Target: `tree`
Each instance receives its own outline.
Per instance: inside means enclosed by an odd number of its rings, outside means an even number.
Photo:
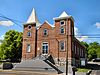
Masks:
[[[5,48],[4,44],[0,44],[0,58],[1,60],[5,58],[6,56],[4,54],[5,50],[4,52]]]
[[[22,32],[20,32],[13,30],[9,30],[9,31],[5,33],[4,40],[3,39],[2,43],[0,47],[0,51],[2,54],[1,59],[17,59],[21,58],[22,48]]]
[[[86,47],[86,52],[88,58],[88,50],[89,44],[85,42],[81,41],[83,42],[80,43]]]
[[[89,47],[88,43],[82,41],[81,44],[83,44],[87,49]]]
[[[96,58],[100,58],[100,44],[97,42],[93,42],[89,44],[88,51],[88,56],[90,60]]]
[[[82,44],[86,47],[87,51],[87,55],[89,60],[96,58],[100,58],[100,44],[98,42],[94,42],[90,43],[89,44],[85,42],[81,42],[81,44]]]
[[[96,50],[91,48],[90,50],[89,48],[88,55],[89,60],[96,58],[97,58]]]

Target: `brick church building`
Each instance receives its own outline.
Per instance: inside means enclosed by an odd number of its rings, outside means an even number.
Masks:
[[[74,65],[79,66],[81,64],[81,60],[85,60],[86,59],[85,46],[84,46],[75,38],[74,33],[74,20],[72,16],[68,15],[65,11],[58,17],[53,18],[54,22],[54,24],[52,25],[46,21],[45,20],[43,24],[42,24],[39,22],[37,17],[36,14],[35,10],[33,8],[33,10],[27,21],[24,25],[23,37],[23,41],[22,56],[22,60],[25,60],[32,59],[40,55],[50,55],[54,58],[55,62],[66,62],[66,58],[71,61],[71,64]]]

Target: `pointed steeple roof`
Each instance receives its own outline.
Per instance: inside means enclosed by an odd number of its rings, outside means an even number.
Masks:
[[[68,17],[69,16],[64,10],[63,12],[59,17],[59,18],[64,17]]]
[[[36,23],[36,27],[40,26],[41,25],[39,21],[38,20],[38,19],[36,15],[35,9],[33,8],[31,13],[26,23],[24,24]]]
[[[72,16],[68,15],[64,10],[61,15],[58,17],[52,18],[55,20],[67,18],[71,17]]]
[[[34,22],[38,23],[39,23],[39,22],[36,15],[36,14],[34,7],[27,21],[27,23],[36,23]]]

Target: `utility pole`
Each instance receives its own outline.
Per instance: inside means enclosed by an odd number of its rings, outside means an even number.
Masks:
[[[57,39],[56,37],[56,39],[58,43],[58,60],[57,58],[58,62],[58,66],[59,64],[59,41]]]
[[[66,48],[67,46],[66,55],[66,75],[68,75],[68,32],[67,34],[67,41]]]

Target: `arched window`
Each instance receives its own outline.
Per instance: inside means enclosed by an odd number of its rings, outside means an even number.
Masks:
[[[60,43],[60,51],[64,51],[65,49],[65,43],[66,42],[62,41]]]
[[[31,51],[30,47],[31,48],[30,44],[27,44],[27,52],[30,52]]]
[[[48,35],[48,30],[46,29],[44,29],[43,34],[43,35],[47,36],[45,35]]]
[[[62,26],[60,29],[60,33],[63,34],[64,34],[64,28]]]
[[[27,35],[29,38],[31,36],[31,32],[28,32]]]

